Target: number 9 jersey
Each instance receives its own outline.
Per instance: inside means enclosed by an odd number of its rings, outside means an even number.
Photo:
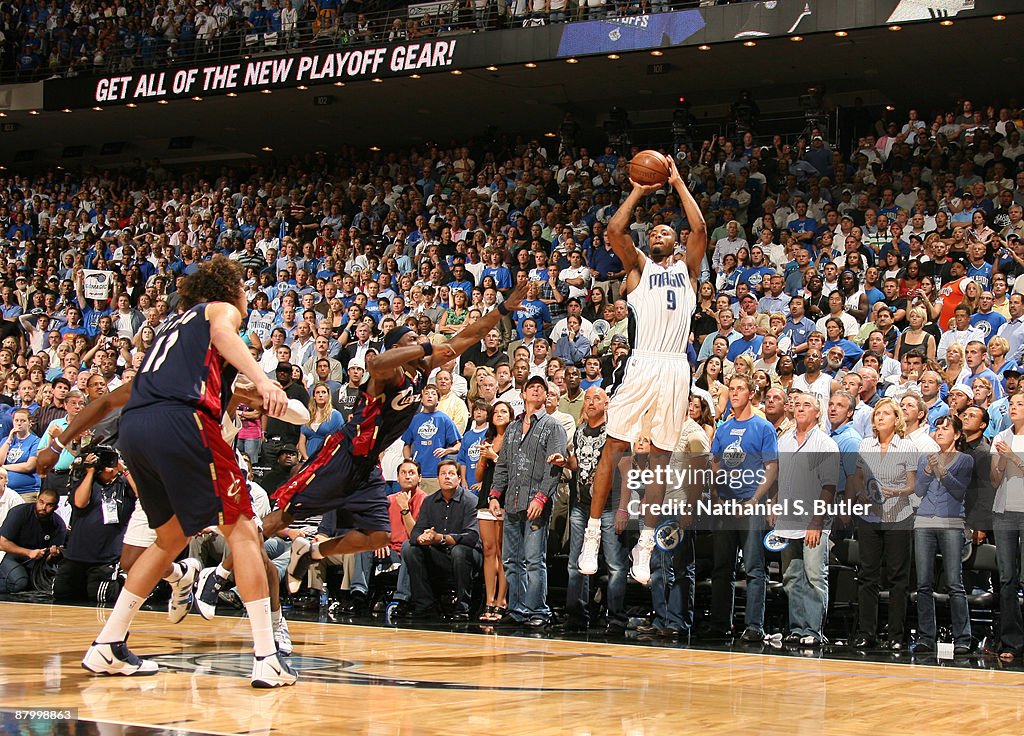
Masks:
[[[626,298],[631,315],[629,327],[629,343],[633,352],[661,354],[685,355],[691,327],[691,318],[696,308],[696,297],[685,262],[680,261],[666,268],[655,263],[647,256],[639,282]]]
[[[608,436],[632,443],[647,436],[656,448],[670,452],[676,445],[681,428],[687,419],[690,382],[689,364],[686,356],[692,317],[696,307],[696,297],[685,262],[680,261],[666,268],[647,257],[639,281],[626,297],[629,310],[628,337],[631,350],[621,381],[610,389],[611,399],[608,412]]]
[[[162,405],[169,406],[184,405],[194,408],[219,422],[230,398],[232,383],[238,371],[225,361],[213,346],[210,337],[210,324],[204,315],[208,303],[200,303],[181,314],[168,319],[158,332],[132,384],[131,395],[124,411]]]

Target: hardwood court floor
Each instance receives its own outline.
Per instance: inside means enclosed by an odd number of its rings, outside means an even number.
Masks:
[[[132,650],[160,661],[163,672],[147,678],[98,678],[78,666],[84,649],[98,629],[106,610],[0,602],[0,709],[78,707],[81,720],[155,727],[160,735],[176,733],[421,736],[429,735],[652,736],[684,733],[801,734],[834,733],[871,735],[898,733],[960,734],[976,730],[989,734],[1024,733],[1024,708],[1019,704],[1024,672],[812,659],[793,657],[297,622],[290,624],[296,653],[291,659],[303,677],[297,686],[275,691],[255,691],[247,684],[250,661],[247,620],[219,617],[209,623],[194,614],[174,628],[163,614],[144,612],[135,619]],[[133,734],[144,730],[90,725],[88,729],[66,733]],[[8,713],[0,722],[0,733],[19,733]],[[20,733],[59,733],[38,728]]]

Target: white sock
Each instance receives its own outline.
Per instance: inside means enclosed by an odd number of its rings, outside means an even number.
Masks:
[[[601,518],[589,518],[587,524],[587,528],[591,530],[595,530],[600,531],[601,527]]]
[[[126,637],[130,626],[135,614],[144,602],[145,598],[131,593],[125,589],[122,589],[104,627],[96,639],[96,643],[114,643],[123,641]]]
[[[311,547],[310,555],[312,560],[319,560],[324,559],[324,555],[320,551],[320,542],[314,542]]]
[[[250,621],[254,643],[254,649],[256,657],[263,657],[276,652],[276,645],[274,640],[271,620],[270,599],[268,597],[258,600],[244,603]]]
[[[171,573],[163,578],[166,582],[173,584],[179,581],[184,576],[184,567],[182,562],[175,562],[171,564]]]
[[[271,620],[273,625],[276,626],[283,620],[282,611],[279,607],[277,610],[271,610]]]
[[[218,564],[217,569],[216,567],[215,575],[226,579],[231,577],[231,571],[227,570],[222,564]]]

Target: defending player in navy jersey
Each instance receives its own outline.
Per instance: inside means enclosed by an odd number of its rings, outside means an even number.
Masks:
[[[330,437],[304,467],[273,495],[279,508],[264,519],[264,531],[272,535],[295,520],[337,509],[339,525],[349,529],[345,535],[315,543],[300,537],[294,541],[288,570],[290,590],[297,591],[309,562],[333,555],[380,549],[390,543],[390,525],[386,487],[379,468],[379,455],[406,430],[420,406],[420,393],[431,370],[448,362],[475,345],[505,316],[517,309],[525,294],[525,284],[516,288],[502,304],[458,333],[446,344],[434,346],[427,342],[421,343],[416,333],[404,326],[393,329],[384,339],[385,352],[367,357],[367,369],[370,379],[357,401],[353,415],[340,432]]]
[[[218,256],[185,279],[180,290],[184,312],[168,321],[158,334],[130,388],[130,396],[121,416],[119,446],[139,489],[139,497],[158,538],[135,562],[107,623],[81,662],[86,670],[99,674],[152,675],[159,669],[155,662],[142,660],[129,651],[125,642],[133,617],[169,565],[185,547],[188,537],[209,526],[218,525],[234,555],[238,588],[250,618],[255,652],[251,682],[254,687],[274,687],[293,684],[297,676],[278,655],[272,631],[268,585],[262,558],[260,537],[254,524],[251,501],[233,452],[221,435],[221,418],[238,370],[252,381],[268,414],[282,417],[287,407],[287,396],[260,369],[237,333],[247,307],[239,265]]]
[[[649,257],[635,247],[628,230],[631,216],[641,198],[659,190],[663,185],[642,186],[633,181],[630,193],[609,222],[606,236],[627,271],[623,288],[629,308],[629,340],[631,352],[620,384],[612,389],[608,412],[607,438],[594,480],[590,515],[578,564],[581,574],[596,574],[601,535],[601,515],[610,492],[613,474],[621,456],[642,436],[651,439],[651,465],[666,467],[688,415],[690,372],[686,355],[692,315],[696,307],[697,279],[707,247],[706,224],[698,205],[682,181],[672,158],[668,158],[670,174],[668,182],[680,197],[690,229],[682,261],[673,262],[678,234],[668,225],[659,225],[649,231]],[[649,583],[656,517],[648,512],[647,525],[633,551],[632,577],[643,584]],[[665,491],[663,485],[651,485],[646,488],[645,503],[660,504]]]

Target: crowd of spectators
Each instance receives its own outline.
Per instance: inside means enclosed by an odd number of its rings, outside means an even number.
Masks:
[[[218,253],[244,267],[250,307],[242,333],[266,371],[310,407],[310,425],[296,428],[242,407],[238,444],[271,494],[350,415],[365,379],[366,359],[396,325],[409,325],[425,339],[439,344],[491,310],[519,283],[529,284],[525,302],[463,357],[434,373],[415,422],[381,461],[393,490],[391,548],[344,559],[347,610],[361,612],[388,571],[398,567],[399,618],[444,615],[545,627],[563,602],[548,600],[547,567],[565,540],[547,530],[574,526],[586,512],[613,372],[629,355],[628,308],[620,288],[623,267],[606,239],[606,225],[624,195],[629,151],[547,148],[534,139],[367,154],[348,148],[265,166],[167,168],[156,160],[118,170],[13,174],[0,179],[0,387],[0,458],[7,487],[29,499],[40,487],[33,457],[85,402],[133,378],[163,319],[177,309],[176,282]],[[791,476],[791,440],[818,431],[813,447],[843,461],[818,467],[820,486],[870,505],[870,511],[787,531],[793,542],[783,555],[792,642],[822,644],[828,600],[827,553],[838,539],[855,538],[860,550],[858,646],[877,643],[879,587],[891,590],[886,634],[890,647],[905,648],[912,554],[916,556],[919,616],[928,619],[935,553],[996,541],[1003,655],[1018,656],[1024,644],[1017,593],[1024,499],[1019,440],[1024,428],[1021,360],[1024,349],[1024,154],[1020,111],[961,102],[930,122],[911,109],[903,121],[880,120],[847,151],[837,150],[815,129],[807,140],[718,139],[673,152],[711,232],[689,352],[695,382],[680,454],[734,462],[738,446]],[[734,634],[732,583],[740,548],[748,584],[744,641],[760,642],[768,627],[762,606],[769,572],[761,540],[768,526],[752,524],[743,533],[714,531],[711,618],[694,611],[693,534],[674,554],[656,555],[649,635]],[[60,555],[34,526],[33,548],[14,539],[27,522],[49,519],[54,495],[43,493],[34,516],[10,513],[0,532],[0,590],[31,577],[14,569]],[[611,579],[604,603],[612,631],[624,631],[625,561],[620,549],[631,493],[623,491],[608,501],[616,532],[603,541]],[[669,223],[685,245],[689,223],[668,187],[638,205],[628,230],[642,251],[651,226]],[[587,628],[595,608],[570,550],[570,594],[563,626]],[[972,647],[962,580],[947,568],[958,648]],[[107,299],[86,298],[86,278],[93,270],[113,272],[114,286]],[[714,497],[750,500],[775,491],[757,486],[711,490]],[[287,532],[334,535],[344,521],[327,514],[317,527]],[[935,631],[919,623],[918,646],[935,646]],[[873,464],[880,448],[894,450],[892,467]],[[486,599],[476,608],[473,590],[482,576]],[[59,475],[45,486],[69,495]]]
[[[388,9],[387,4],[364,0],[110,0],[79,0],[60,2],[2,2],[0,10],[0,71],[16,73],[19,80],[161,68],[173,63],[309,47],[339,47],[430,38],[436,35],[657,12],[696,4],[691,0],[579,0],[467,0],[411,11],[404,6]]]

